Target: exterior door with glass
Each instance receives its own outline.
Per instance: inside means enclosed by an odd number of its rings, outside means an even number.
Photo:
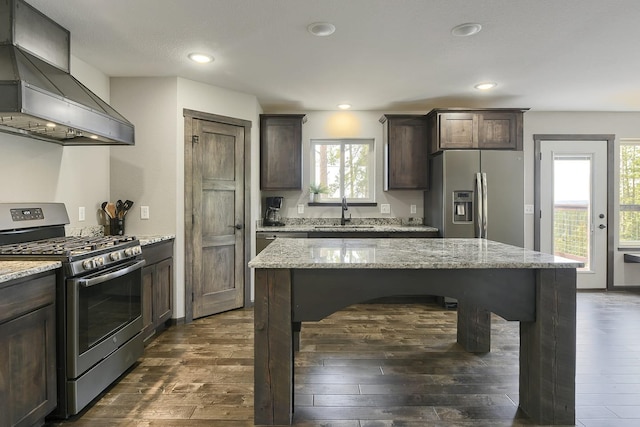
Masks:
[[[554,141],[541,140],[539,144],[539,172],[537,185],[540,193],[539,202],[539,250],[567,258],[584,262],[585,267],[578,270],[577,285],[578,289],[605,289],[607,285],[607,235],[608,231],[607,204],[607,141]]]

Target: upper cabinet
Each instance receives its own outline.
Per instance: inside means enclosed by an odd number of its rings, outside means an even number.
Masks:
[[[383,115],[379,121],[383,123],[384,159],[384,190],[410,189],[417,190],[428,188],[428,143],[427,122],[424,115]]]
[[[483,109],[479,110],[461,109],[434,109],[427,116],[429,131],[429,152],[433,153],[449,149],[488,149],[523,150],[523,114],[526,109]]]
[[[302,190],[302,125],[306,120],[306,116],[302,114],[261,114],[260,119],[260,189],[265,190]]]

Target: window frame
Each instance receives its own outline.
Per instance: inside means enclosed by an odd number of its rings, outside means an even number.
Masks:
[[[640,248],[640,235],[638,235],[636,240],[623,240],[623,234],[622,229],[623,225],[622,216],[623,212],[640,212],[640,201],[632,204],[623,204],[621,199],[623,185],[622,187],[623,173],[622,160],[623,146],[634,146],[638,147],[638,157],[640,157],[640,138],[626,138],[619,141],[618,166],[618,190],[617,194],[618,216],[618,228],[617,226],[618,247],[631,248]]]
[[[340,183],[340,198],[327,198],[325,197],[315,202],[320,204],[324,203],[328,204],[341,202],[344,192],[344,178],[345,158],[344,154],[345,146],[351,144],[369,145],[369,153],[367,161],[368,177],[367,182],[369,193],[369,198],[347,198],[347,202],[352,204],[367,203],[375,203],[376,192],[375,191],[375,138],[312,138],[309,143],[310,155],[310,164],[308,176],[311,183],[315,183],[315,168],[316,154],[315,145],[340,145],[340,174],[341,178]]]

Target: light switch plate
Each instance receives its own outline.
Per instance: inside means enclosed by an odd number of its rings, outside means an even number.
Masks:
[[[303,214],[304,212],[304,204],[298,204],[297,206],[297,210],[298,214]]]
[[[533,205],[528,204],[524,205],[524,213],[527,214],[534,214],[534,205]]]
[[[412,205],[414,204],[410,205],[410,212],[411,214],[415,214],[416,212],[416,205]]]
[[[149,219],[149,206],[142,206],[141,205],[140,210],[141,219]]]
[[[79,207],[78,214],[78,220],[81,221],[85,221],[85,207]]]
[[[381,211],[381,213],[390,213],[390,204],[382,204],[380,205]]]

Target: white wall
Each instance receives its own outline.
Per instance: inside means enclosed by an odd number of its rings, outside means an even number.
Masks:
[[[321,217],[340,218],[341,210],[337,207],[306,206],[309,200],[308,188],[309,182],[310,154],[308,140],[315,139],[360,138],[369,139],[374,139],[376,161],[375,166],[375,199],[379,206],[374,207],[366,207],[350,206],[349,211],[353,218],[377,218],[387,217],[394,218],[423,217],[423,191],[407,190],[399,190],[383,191],[383,126],[379,120],[384,113],[375,111],[315,111],[306,113],[308,119],[302,128],[303,152],[303,191],[276,191],[262,192],[262,197],[278,195],[284,197],[281,213],[283,217],[290,217],[317,218]],[[390,204],[391,210],[390,214],[380,214],[380,206],[383,202]],[[303,204],[305,212],[301,214],[297,213],[297,204]],[[415,214],[410,214],[410,207],[413,203],[417,210]],[[415,114],[425,114],[425,112]]]
[[[126,218],[126,233],[137,235],[160,234],[175,234],[174,318],[185,317],[184,271],[184,124],[183,109],[187,109],[251,121],[253,125],[251,132],[252,149],[250,154],[253,166],[258,164],[258,116],[261,111],[255,96],[240,93],[176,77],[161,78],[111,78],[112,105],[136,126],[136,147],[114,147],[111,154],[112,198],[128,198],[136,203],[136,208]],[[257,170],[249,170],[252,186],[252,215],[257,217],[258,191]],[[140,220],[139,209],[141,205],[149,206],[150,220]],[[249,224],[246,230],[253,235],[254,229],[253,224]],[[255,254],[255,243],[251,242],[251,254]]]
[[[533,204],[534,198],[534,178],[533,174],[534,166],[533,152],[534,148],[533,134],[615,134],[615,156],[614,160],[616,189],[615,201],[617,206],[618,154],[619,142],[621,138],[640,138],[640,113],[628,112],[540,112],[530,111],[524,114],[525,187],[525,204]],[[613,218],[609,218],[609,232],[616,233],[614,252],[614,285],[640,285],[640,264],[624,264],[623,259],[623,253],[617,251],[617,238],[618,214],[617,209]],[[533,228],[533,216],[528,214],[525,218],[525,247],[533,248],[534,233]]]
[[[70,228],[78,228],[98,225],[100,204],[109,197],[109,147],[78,147],[74,146],[64,147],[57,144],[8,134],[0,133],[0,181],[4,183],[0,189],[0,202],[62,202],[66,205],[70,219]],[[104,100],[109,102],[109,78],[98,70],[72,56],[71,61],[72,74]],[[78,209],[81,205],[86,208],[86,221],[78,222]]]

